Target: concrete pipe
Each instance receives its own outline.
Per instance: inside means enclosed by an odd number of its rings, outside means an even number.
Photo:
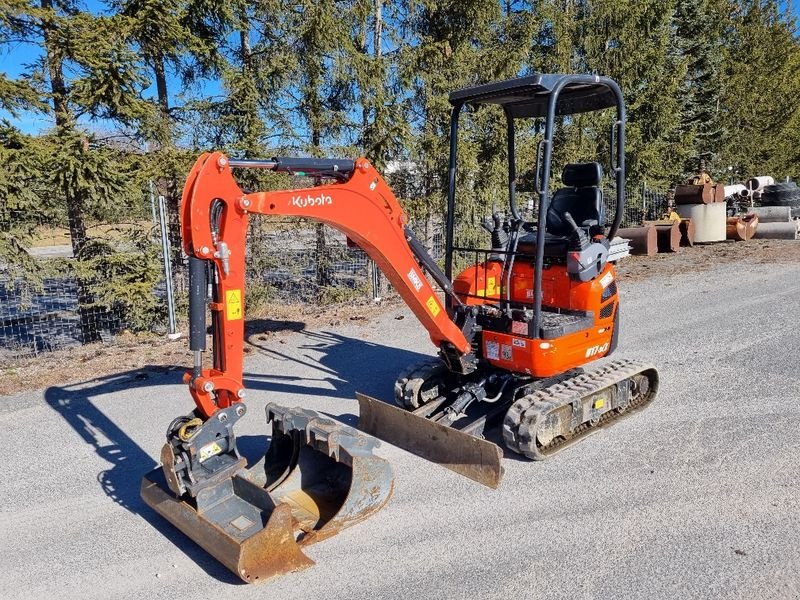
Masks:
[[[754,237],[756,239],[779,239],[794,240],[798,238],[798,222],[791,221],[783,223],[774,222],[760,223]]]
[[[751,178],[746,182],[746,187],[751,190],[761,191],[765,186],[770,185],[774,185],[775,181],[773,177],[767,176],[760,176]]]
[[[682,205],[676,207],[679,215],[683,218],[691,218],[695,227],[695,236],[694,241],[697,243],[702,243],[722,241],[726,239],[726,231],[727,215],[725,203],[706,204]]]
[[[651,225],[639,227],[618,229],[618,236],[629,240],[630,250],[631,254],[651,256],[655,255],[658,250],[656,229]]]
[[[744,185],[740,184],[736,184],[734,185],[724,186],[724,194],[725,198],[727,198],[739,194],[741,195],[742,193],[747,191],[747,189]]]
[[[748,210],[748,212],[757,215],[760,223],[775,223],[773,222],[785,223],[792,220],[791,207],[787,206],[766,206],[762,207],[755,207]]]
[[[742,216],[729,217],[727,220],[726,234],[728,239],[739,241],[748,241],[753,237],[759,225],[759,216],[753,213],[749,213]]]

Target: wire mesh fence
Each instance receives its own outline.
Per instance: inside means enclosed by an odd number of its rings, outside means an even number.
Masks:
[[[75,238],[66,220],[35,215],[14,215],[14,222],[0,219],[0,359],[30,356],[92,342],[108,342],[119,332],[128,328],[140,329],[151,322],[161,322],[164,312],[163,296],[165,288],[152,230],[152,221],[130,213],[127,218],[81,223],[85,237]]]
[[[169,278],[164,259],[174,253],[163,247],[165,229],[149,218],[140,221],[94,224],[89,228],[90,237],[81,242],[81,255],[77,257],[67,228],[57,224],[33,223],[17,257],[0,255],[0,360],[35,356],[40,353],[68,348],[92,342],[109,342],[125,330],[165,333],[171,328],[168,308],[170,295],[174,296],[179,326],[187,306],[185,270],[176,265],[174,279]],[[247,258],[247,301],[251,308],[267,313],[270,303],[320,305],[375,298],[389,290],[364,250],[348,246],[346,237],[328,226],[295,219],[276,221],[254,216],[248,233]],[[9,224],[0,221],[0,235],[10,230]]]
[[[644,184],[626,189],[623,214],[620,227],[626,228],[639,226],[645,221],[659,220],[666,214],[668,203],[667,192],[649,188]],[[606,214],[609,220],[616,211],[616,194],[613,190],[609,190],[604,193],[604,199]]]

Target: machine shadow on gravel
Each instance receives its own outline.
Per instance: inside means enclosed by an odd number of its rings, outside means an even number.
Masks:
[[[139,492],[142,475],[158,466],[154,459],[93,403],[93,398],[120,391],[141,389],[152,393],[154,386],[179,384],[184,366],[148,365],[139,369],[119,373],[72,385],[50,387],[44,393],[45,400],[99,456],[110,464],[109,468],[97,474],[98,483],[109,498],[132,513],[142,517],[210,575],[226,583],[243,583],[239,579],[194,543],[185,543],[187,538],[143,502]],[[323,354],[318,361],[290,356],[280,351],[280,347],[271,336],[264,340],[250,339],[250,344],[258,350],[277,357],[306,365],[311,369],[324,374],[322,379],[273,375],[266,377],[256,373],[246,374],[245,384],[251,389],[287,393],[312,394],[355,401],[355,390],[373,394],[391,403],[393,382],[398,372],[410,361],[418,360],[426,355],[347,337],[335,333],[305,331],[296,326],[284,329],[306,337],[308,342],[294,347]],[[237,447],[250,465],[263,457],[271,438],[266,435],[242,435],[237,438]],[[358,419],[355,414],[327,415],[349,425],[355,425]],[[334,389],[319,389],[314,386],[319,381],[329,382]]]
[[[304,377],[271,374],[267,376],[246,371],[244,380],[246,387],[265,391],[329,397],[355,401],[355,393],[360,392],[393,405],[394,382],[398,375],[407,365],[417,363],[430,355],[348,337],[329,331],[313,331],[303,330],[298,333],[308,339],[307,343],[294,344],[292,348],[321,354],[320,358],[316,359],[294,356],[281,351],[281,343],[270,343],[271,337],[263,340],[252,337],[247,341],[250,345],[266,355],[305,366],[310,370],[325,373],[322,378]],[[484,431],[485,438],[503,449],[505,459],[529,462],[526,458],[504,448],[502,442],[502,430],[498,425]],[[333,414],[325,412],[326,416],[350,426],[357,426],[359,417],[356,413]],[[321,389],[316,387],[321,381],[334,389]]]
[[[143,502],[139,490],[142,475],[158,466],[148,453],[135,442],[91,401],[93,397],[116,392],[122,389],[152,388],[156,385],[176,384],[183,372],[166,366],[149,365],[143,368],[96,379],[84,383],[61,387],[54,386],[47,389],[44,395],[46,401],[100,457],[110,463],[110,468],[97,474],[97,480],[105,493],[116,503],[144,519],[211,576],[225,583],[238,584],[242,581],[199,547],[193,543]],[[252,453],[258,445],[263,450],[268,442],[261,436],[249,436],[255,439],[242,438],[242,448]]]
[[[264,375],[250,371],[244,373],[244,384],[250,389],[304,395],[310,395],[351,400],[355,405],[355,392],[361,392],[393,404],[393,388],[396,377],[408,365],[430,356],[429,355],[345,336],[329,331],[302,331],[298,334],[307,340],[294,342],[289,347],[298,351],[299,356],[282,351],[282,344],[269,340],[248,339],[249,344],[259,352],[283,360],[295,363],[322,374],[321,378],[291,376],[275,374]],[[310,352],[321,354],[319,358],[312,359],[304,357]],[[319,382],[324,382],[333,389],[317,388]]]

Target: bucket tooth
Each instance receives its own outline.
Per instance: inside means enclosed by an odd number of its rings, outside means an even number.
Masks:
[[[425,459],[436,463],[491,488],[497,488],[503,476],[504,470],[501,464],[503,453],[501,448],[493,443],[451,427],[448,427],[358,392],[357,395],[360,409],[358,426],[362,430]]]
[[[268,404],[267,417],[273,424],[272,440],[264,459],[249,469],[242,468],[223,479],[201,487],[193,499],[189,493],[179,497],[171,491],[167,475],[173,471],[172,465],[149,472],[142,480],[141,495],[147,504],[247,583],[262,582],[284,574],[304,569],[314,564],[302,551],[301,547],[323,540],[368,517],[386,504],[393,490],[393,474],[389,463],[371,453],[380,442],[354,429],[321,417],[315,412],[297,408],[290,409]],[[164,461],[172,455],[163,454]]]

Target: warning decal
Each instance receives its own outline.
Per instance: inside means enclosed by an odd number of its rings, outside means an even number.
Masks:
[[[216,442],[213,442],[201,448],[199,453],[199,457],[200,463],[208,459],[221,453],[222,449],[220,445]]]
[[[429,310],[434,317],[438,316],[441,310],[440,306],[438,302],[434,296],[430,296],[426,303]]]
[[[243,319],[243,315],[241,297],[241,289],[226,290],[226,319],[230,321]]]

